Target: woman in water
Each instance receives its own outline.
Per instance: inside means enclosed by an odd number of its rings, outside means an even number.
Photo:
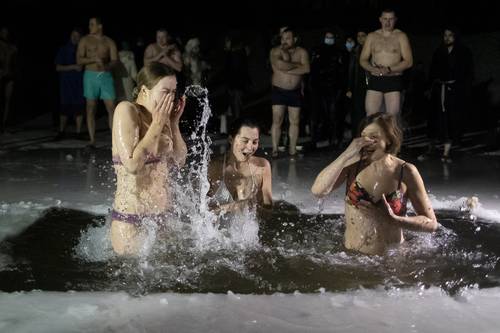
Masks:
[[[318,175],[312,187],[312,191],[315,196],[322,197],[327,195],[346,182],[345,217],[346,224],[345,237],[345,244],[346,248],[369,254],[382,254],[392,245],[402,243],[404,239],[402,229],[407,229],[428,232],[434,232],[438,225],[433,209],[431,205],[422,179],[416,167],[404,161],[396,156],[401,146],[402,134],[395,117],[387,114],[377,113],[366,118],[361,124],[361,136],[354,139],[344,152]],[[406,216],[407,199],[411,202],[417,216]]]
[[[179,130],[179,121],[185,107],[185,96],[176,101],[175,97],[177,82],[174,70],[161,63],[151,62],[138,73],[135,102],[122,102],[116,107],[112,133],[112,152],[117,180],[117,186],[113,208],[110,237],[114,251],[119,254],[137,254],[142,248],[145,235],[141,227],[145,220],[163,223],[167,222],[173,204],[169,187],[169,172],[172,167],[181,167],[185,163],[187,148]]]
[[[231,126],[229,139],[230,147],[228,152],[223,156],[211,161],[209,168],[208,174],[211,187],[210,188],[209,196],[211,196],[212,206],[215,210],[223,213],[228,212],[242,211],[246,207],[255,205],[268,206],[272,205],[272,177],[270,164],[266,159],[254,156],[259,144],[260,129],[255,121],[248,119],[237,119]]]

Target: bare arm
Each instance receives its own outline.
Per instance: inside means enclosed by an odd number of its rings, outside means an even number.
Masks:
[[[180,51],[176,50],[174,51],[173,51],[171,56],[170,56],[165,53],[163,55],[165,61],[170,67],[179,72],[182,71],[183,63]]]
[[[413,59],[411,47],[407,36],[405,33],[401,32],[401,34],[399,38],[399,41],[401,49],[401,57],[402,59],[399,63],[395,65],[390,68],[391,72],[401,73],[405,70],[413,66]]]
[[[366,40],[364,45],[363,46],[360,56],[360,66],[365,70],[369,72],[373,75],[380,75],[384,74],[382,70],[379,68],[371,65],[370,61],[371,57],[371,53],[372,45],[374,37],[374,33],[369,33]],[[387,69],[384,70],[387,71]]]
[[[137,137],[139,130],[139,120],[135,108],[132,103],[123,102],[118,105],[115,111],[115,115],[113,121],[113,134],[116,144],[117,151],[124,166],[129,173],[136,174],[144,165],[149,155],[156,155],[158,149],[160,136],[166,120],[168,119],[168,112],[171,111],[173,103],[173,95],[169,94],[164,97],[160,102],[153,113],[153,120],[148,130],[142,139],[138,141]]]
[[[270,55],[270,60],[273,71],[278,71],[285,72],[297,67],[297,65],[289,61],[287,61],[283,60],[281,56],[281,52],[279,48],[275,48],[271,50]]]
[[[321,198],[329,194],[334,190],[340,186],[346,179],[347,173],[346,167],[348,166],[348,158],[345,154],[341,154],[338,158],[321,171],[316,178],[311,190],[314,196]]]
[[[371,46],[373,38],[373,33],[369,33],[363,46],[360,56],[360,66],[364,69],[369,72],[373,72],[377,69],[376,68],[370,64],[371,52]]]
[[[163,54],[162,52],[158,53],[160,54],[154,55],[154,45],[152,44],[150,44],[146,49],[144,53],[144,65],[146,65],[150,63],[151,62],[160,60],[163,56]]]
[[[310,61],[308,53],[306,50],[302,50],[301,55],[300,63],[296,64],[298,66],[297,67],[287,71],[286,73],[288,74],[297,75],[302,75],[306,74],[310,72]]]
[[[403,228],[417,231],[432,232],[437,231],[438,223],[429,199],[422,179],[416,167],[411,164],[406,164],[405,167],[403,180],[407,185],[407,194],[417,215],[415,216],[400,216],[394,215],[387,202],[384,195],[384,199],[385,205],[394,221]]]
[[[350,167],[352,167],[361,157],[360,153],[362,148],[367,145],[371,144],[374,141],[365,137],[361,137],[353,140],[347,149],[334,161],[320,172],[320,173],[316,178],[311,190],[313,194],[318,197],[324,197],[340,186],[346,179]]]
[[[107,70],[118,62],[118,53],[116,43],[112,40],[110,40],[110,47],[109,45],[110,51],[109,49],[110,55],[110,61],[106,66]]]
[[[272,205],[273,201],[272,200],[272,175],[270,163],[266,160],[265,161],[263,175],[262,192],[263,204],[264,206],[268,206]]]

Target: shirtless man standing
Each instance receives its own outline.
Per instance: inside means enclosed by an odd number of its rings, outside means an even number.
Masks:
[[[296,155],[296,145],[299,133],[299,124],[302,94],[301,90],[302,76],[310,72],[310,64],[308,52],[303,48],[296,46],[297,37],[292,29],[288,28],[281,33],[281,44],[270,51],[270,60],[273,71],[272,80],[272,109],[273,113],[272,136],[273,151],[272,156],[277,158],[278,152],[278,147],[281,131],[281,127],[284,117],[285,112],[288,107],[289,121],[289,134],[290,140],[289,153],[292,157]]]
[[[95,115],[97,107],[97,101],[99,98],[103,100],[108,114],[109,127],[112,128],[114,106],[116,97],[113,78],[111,72],[111,67],[118,59],[117,47],[114,41],[103,34],[103,27],[102,20],[98,17],[92,17],[89,21],[89,34],[82,38],[78,44],[77,57],[77,64],[85,66],[85,70],[83,79],[84,91],[84,95],[86,99],[87,123],[90,139],[89,147],[94,147],[95,143]]]
[[[177,46],[173,43],[170,43],[170,37],[166,29],[159,29],[156,33],[156,43],[149,44],[144,53],[144,65],[154,61],[162,63],[172,68],[178,73],[182,71],[183,64],[182,59],[181,53]]]
[[[399,113],[402,85],[402,75],[403,71],[411,67],[413,63],[412,53],[408,38],[406,34],[400,30],[394,28],[397,19],[393,10],[385,9],[379,18],[382,28],[369,34],[363,47],[360,58],[360,64],[369,74],[368,87],[365,102],[366,114],[369,115],[379,112],[383,102],[385,102],[385,107],[387,112],[394,115]]]

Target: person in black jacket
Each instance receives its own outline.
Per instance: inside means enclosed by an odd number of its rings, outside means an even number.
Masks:
[[[350,57],[348,75],[348,83],[346,95],[352,101],[351,120],[351,129],[353,138],[358,136],[358,128],[361,121],[366,115],[365,106],[365,102],[367,86],[367,77],[366,72],[360,65],[359,60],[362,49],[367,36],[367,32],[359,28],[356,36],[357,44],[351,52]]]
[[[432,60],[429,78],[432,83],[431,92],[432,106],[433,104],[432,113],[429,119],[431,124],[439,125],[439,130],[433,132],[439,132],[441,138],[444,142],[444,149],[442,157],[442,162],[451,162],[450,151],[453,143],[458,143],[462,129],[464,114],[470,99],[473,77],[473,62],[472,55],[469,49],[461,43],[457,29],[453,28],[446,28],[443,33],[443,43],[435,50]],[[431,148],[436,133],[431,133]]]
[[[325,33],[323,43],[313,51],[312,55],[310,79],[313,103],[313,107],[311,117],[311,133],[314,144],[321,139],[322,134],[326,132],[329,140],[330,144],[334,144],[336,139],[343,133],[343,129],[339,115],[341,96],[346,86],[347,54],[344,50],[336,45],[336,37],[334,32],[328,29]]]

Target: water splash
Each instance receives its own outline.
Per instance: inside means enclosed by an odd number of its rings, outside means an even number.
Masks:
[[[208,169],[212,152],[210,147],[212,142],[207,132],[207,125],[212,113],[208,98],[208,89],[195,85],[187,87],[185,93],[192,101],[198,105],[201,116],[189,137],[191,146],[188,153],[188,161],[187,169],[182,170],[188,177],[178,174],[177,178],[176,199],[177,204],[176,211],[179,219],[186,220],[191,226],[192,236],[198,249],[202,251],[208,248],[230,248],[234,246],[249,246],[258,244],[258,227],[255,214],[249,210],[238,216],[231,216],[230,227],[221,231],[218,226],[218,216],[208,209],[208,205],[210,185],[208,178]]]

